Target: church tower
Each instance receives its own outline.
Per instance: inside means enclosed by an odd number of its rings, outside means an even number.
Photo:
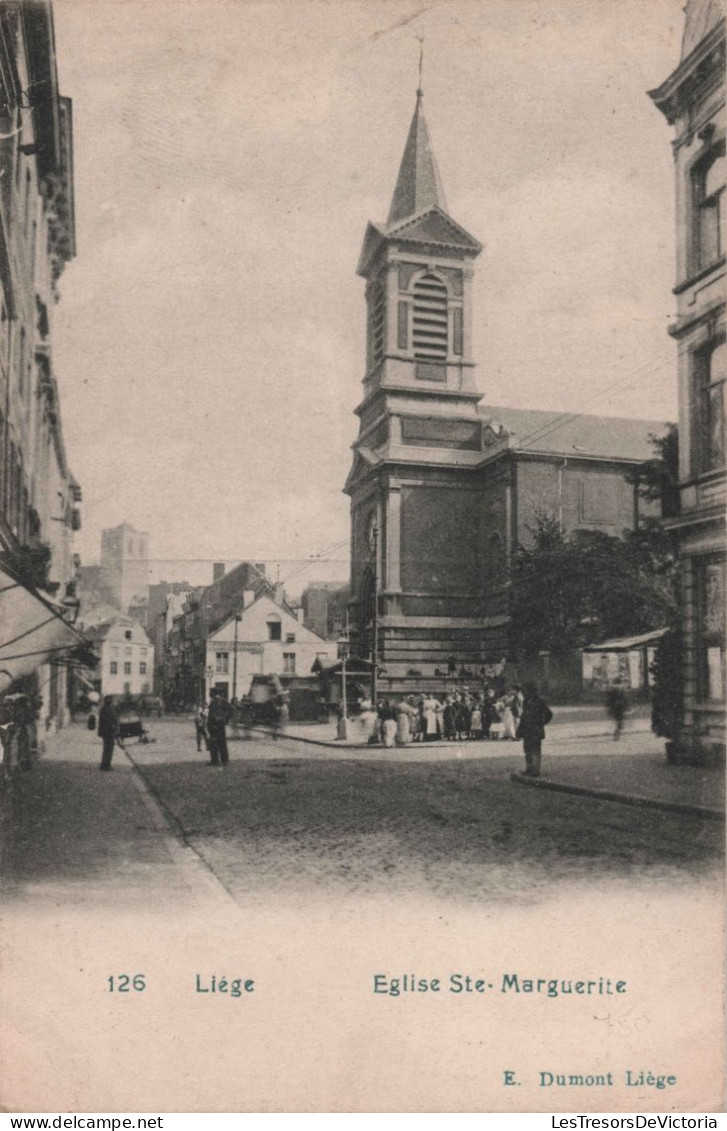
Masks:
[[[366,281],[367,340],[363,398],[356,411],[361,425],[345,490],[351,498],[352,616],[354,647],[363,657],[373,653],[373,621],[378,632],[377,651],[392,690],[404,690],[407,676],[434,676],[435,669],[446,670],[449,655],[470,668],[480,660],[480,546],[477,468],[483,457],[483,425],[471,349],[473,263],[482,246],[449,215],[423,109],[423,96],[419,90],[387,221],[368,224],[357,271]]]

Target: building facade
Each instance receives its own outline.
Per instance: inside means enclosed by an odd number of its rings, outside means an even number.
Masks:
[[[650,96],[674,129],[673,147],[676,190],[676,318],[669,331],[677,344],[678,368],[680,449],[680,515],[670,523],[679,535],[682,596],[683,680],[683,726],[674,754],[693,760],[724,750],[725,716],[725,544],[726,464],[725,385],[727,378],[727,346],[725,342],[725,185],[727,166],[725,154],[725,13],[720,0],[687,0],[681,58],[676,69]]]
[[[346,631],[347,609],[350,593],[348,584],[337,582],[317,582],[308,585],[301,595],[301,605],[303,612],[303,624],[326,640],[336,640]]]
[[[42,0],[0,4],[0,565],[16,580],[59,606],[73,599],[78,561],[73,552],[73,534],[80,526],[81,490],[70,469],[63,438],[59,385],[53,359],[53,321],[61,272],[75,253],[71,102],[59,94],[51,4]],[[21,666],[26,687],[42,699],[41,718],[48,730],[67,718],[67,673],[60,661],[60,651],[45,655],[31,624],[26,625],[27,641],[36,644],[35,657]],[[7,679],[17,675],[14,653],[2,652],[0,691],[7,690]],[[17,596],[4,585],[1,611],[6,625],[12,621]]]
[[[257,674],[309,676],[317,658],[325,665],[335,660],[337,655],[336,644],[323,638],[303,625],[289,608],[269,595],[262,594],[235,616],[228,617],[218,628],[212,630],[207,640],[206,670],[206,696],[213,690],[221,691],[229,700],[248,694],[253,676]]]
[[[650,433],[663,434],[665,423],[486,407],[481,401],[471,349],[473,269],[482,246],[448,214],[419,93],[387,222],[368,225],[357,272],[366,280],[367,352],[358,438],[353,447],[353,464],[345,488],[351,499],[351,629],[354,653],[366,658],[375,653],[393,690],[408,677],[430,677],[446,670],[452,655],[466,669],[500,661],[509,654],[507,569],[518,545],[527,542],[539,512],[558,516],[565,529],[592,528],[619,535],[639,521],[639,499],[627,477],[636,465],[653,456]]]
[[[222,563],[216,563],[212,585],[193,589],[186,594],[172,594],[169,599],[169,608],[166,620],[166,642],[163,667],[163,688],[161,692],[168,706],[193,706],[207,696],[209,683],[207,641],[211,634],[231,617],[241,614],[260,594],[274,595],[274,587],[266,580],[264,563],[244,562],[224,573]],[[175,615],[180,599],[182,608]]]
[[[145,628],[154,646],[155,661],[154,682],[154,692],[160,695],[163,693],[164,679],[164,661],[167,635],[175,617],[181,614],[184,601],[193,589],[188,582],[169,582],[163,581],[149,586],[149,594],[145,620]]]
[[[95,626],[89,634],[93,640],[99,659],[99,666],[96,673],[96,682],[101,695],[113,695],[122,698],[136,698],[152,693],[154,666],[154,648],[142,626],[134,618],[119,616],[110,621]]]

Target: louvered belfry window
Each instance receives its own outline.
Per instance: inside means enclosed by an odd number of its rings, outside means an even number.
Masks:
[[[448,349],[448,323],[447,288],[443,281],[429,272],[419,279],[413,286],[414,301],[413,308],[413,341],[414,357],[422,359],[446,360]]]
[[[383,359],[385,342],[385,311],[386,307],[384,287],[378,282],[374,287],[370,296],[369,317],[369,331],[370,365],[374,365]]]

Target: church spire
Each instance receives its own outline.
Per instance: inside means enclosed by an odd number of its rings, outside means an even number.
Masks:
[[[416,104],[400,168],[388,218],[388,225],[405,219],[430,207],[437,206],[446,211],[445,197],[422,108],[423,92],[421,88],[421,64],[420,60],[420,86],[417,91]]]

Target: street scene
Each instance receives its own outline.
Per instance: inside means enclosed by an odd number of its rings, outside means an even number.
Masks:
[[[415,1110],[516,1110],[510,1061],[522,1049],[528,1110],[568,1103],[538,1083],[536,1035],[565,1058],[642,1057],[645,1075],[679,1063],[680,1102],[702,1111],[717,1095],[725,834],[727,390],[725,323],[725,12],[718,0],[463,2],[280,3],[105,4],[95,0],[0,0],[0,898],[8,1091],[0,1107],[37,1110],[187,1105],[187,1110]],[[376,1013],[380,984],[430,985],[433,967],[467,963],[547,985],[546,963],[580,984],[630,983],[630,999],[543,1016],[531,1000],[516,1021],[500,1001],[485,1037],[473,1016],[440,1027]],[[181,986],[208,1002],[249,980],[251,1024],[243,1039],[229,1018],[218,1030]],[[643,1091],[596,1095],[604,1110],[656,1110]],[[118,994],[129,993],[148,1023],[142,1041]],[[195,1082],[200,1043],[206,1077]]]
[[[567,885],[587,887],[718,885],[724,833],[721,771],[667,766],[659,743],[638,718],[616,748],[601,711],[597,717],[554,725],[546,749],[547,781],[562,786],[562,793],[515,785],[523,755],[512,743],[412,745],[392,753],[383,748],[339,745],[329,737],[278,737],[252,728],[229,736],[230,764],[218,773],[196,749],[193,720],[164,718],[148,724],[153,743],[130,742],[113,756],[114,782],[107,785],[97,773],[99,740],[77,723],[65,730],[51,754],[14,791],[5,873],[6,898],[88,903],[107,898],[110,883],[115,904],[155,899],[159,887],[164,904],[188,897],[182,880],[174,877],[167,849],[170,841],[190,847],[241,908],[263,895],[394,896],[419,893],[445,901],[531,905]],[[84,812],[95,815],[77,830],[76,790]],[[144,802],[157,814],[151,827]],[[139,777],[145,801],[132,779]]]

